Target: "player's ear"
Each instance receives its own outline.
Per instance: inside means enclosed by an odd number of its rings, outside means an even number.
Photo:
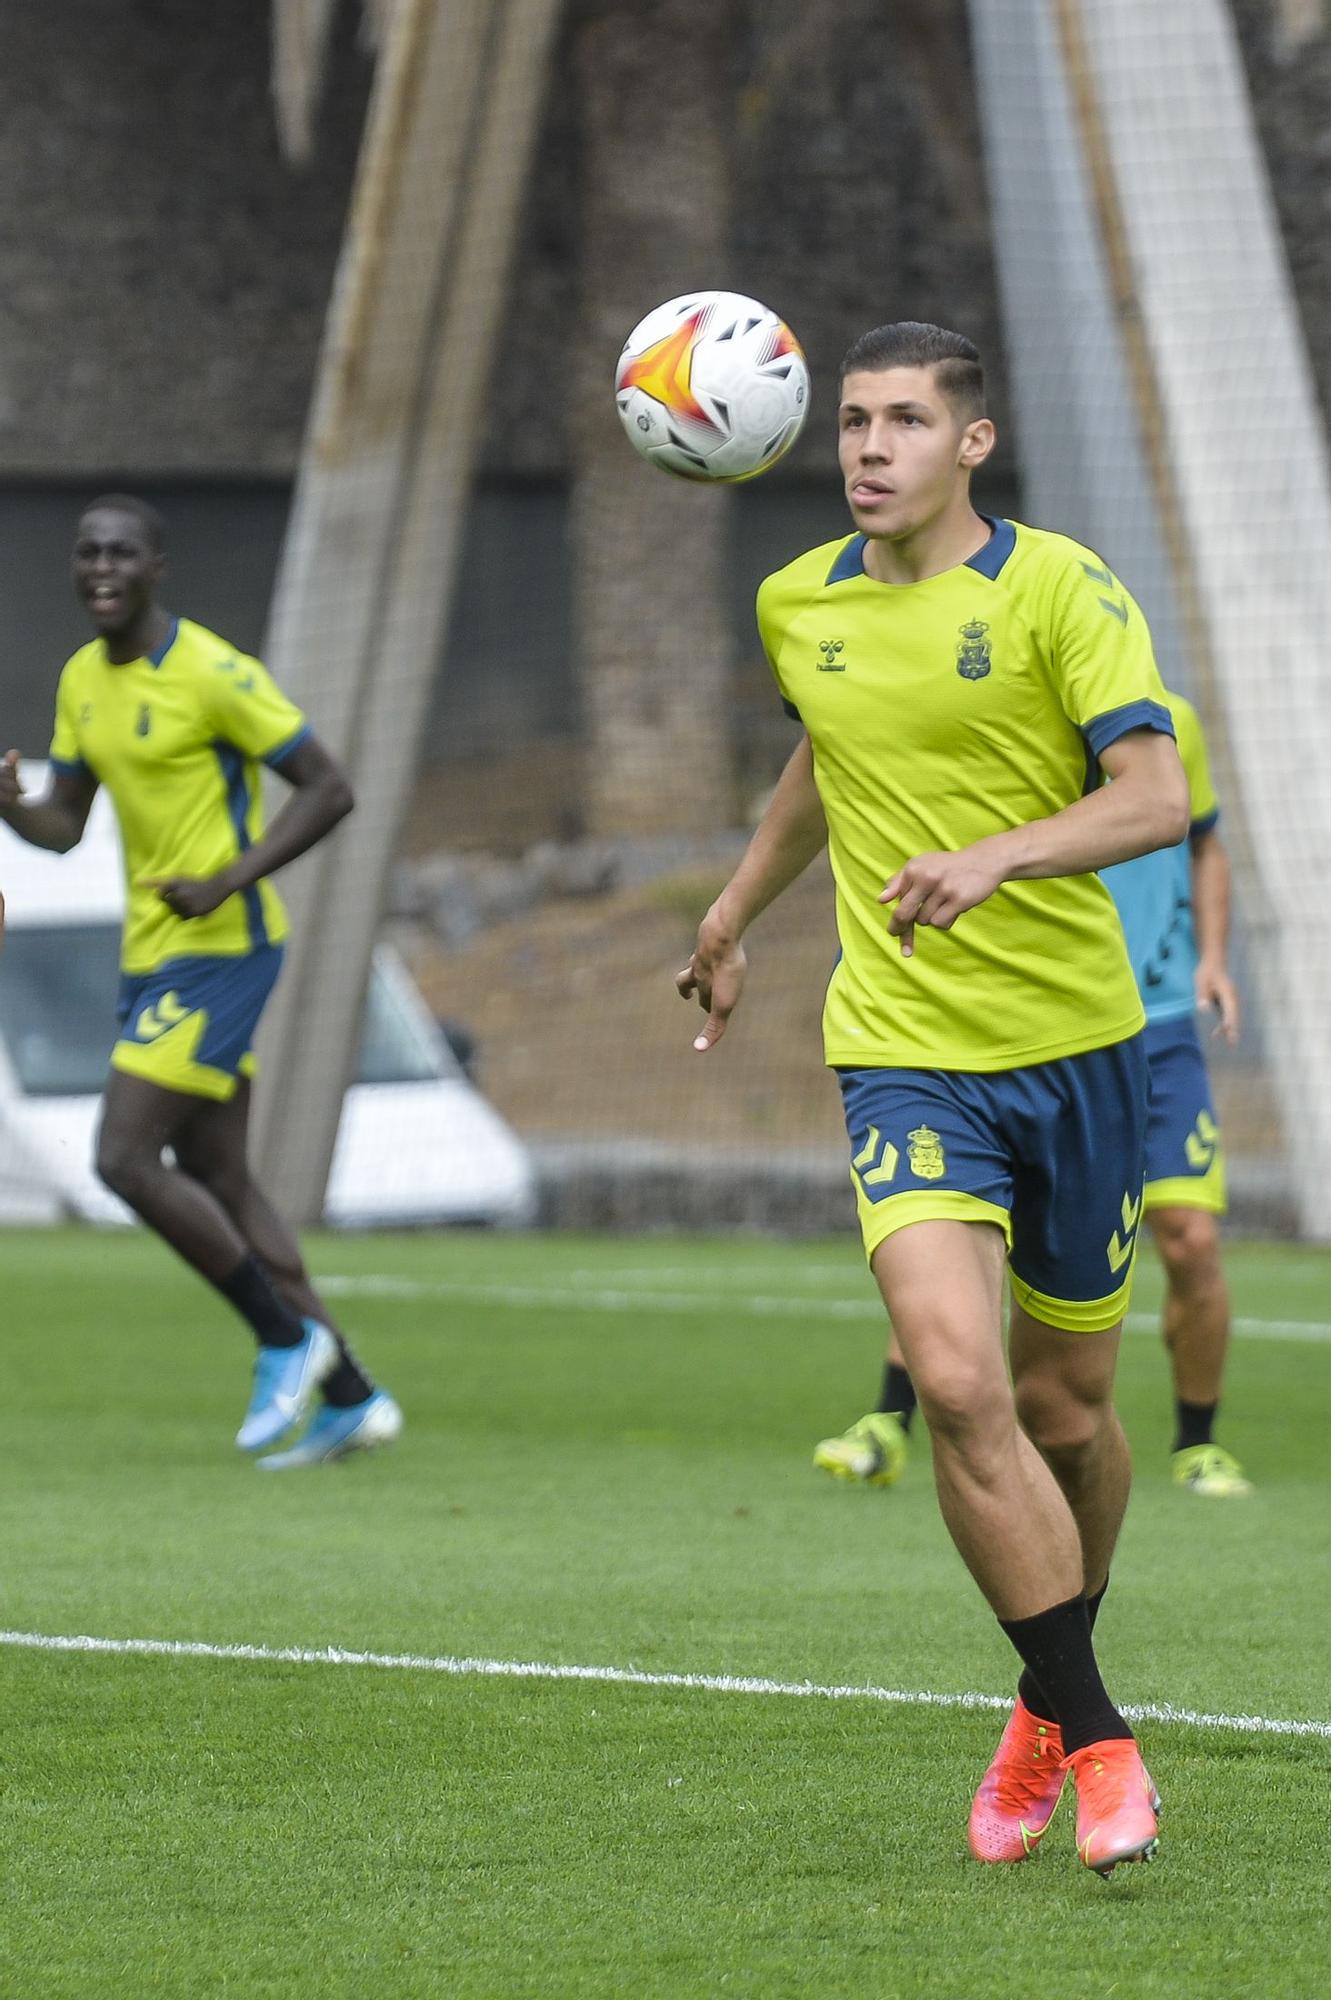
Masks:
[[[990,456],[996,443],[996,431],[992,420],[983,416],[967,425],[962,435],[959,457],[960,464],[968,471],[974,470]]]

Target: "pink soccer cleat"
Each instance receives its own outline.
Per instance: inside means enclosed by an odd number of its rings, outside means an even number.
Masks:
[[[990,1765],[973,1799],[968,1828],[969,1845],[976,1860],[987,1863],[1018,1862],[1032,1854],[1051,1820],[1063,1788],[1066,1770],[1059,1726],[1036,1717],[1018,1698]]]
[[[1072,1752],[1065,1761],[1072,1773],[1077,1793],[1077,1849],[1085,1865],[1106,1878],[1120,1862],[1153,1860],[1158,1844],[1158,1816],[1162,1804],[1133,1739],[1110,1739]]]

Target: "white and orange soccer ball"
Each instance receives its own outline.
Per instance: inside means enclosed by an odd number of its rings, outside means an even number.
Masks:
[[[653,310],[636,326],[623,347],[616,373],[616,400],[625,431],[638,451],[651,463],[678,476],[699,481],[733,482],[750,478],[772,466],[793,443],[805,420],[809,399],[809,370],[799,343],[780,317],[756,301],[730,291],[689,292]]]

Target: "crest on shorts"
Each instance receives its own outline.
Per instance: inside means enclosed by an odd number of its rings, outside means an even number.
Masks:
[[[986,636],[990,628],[985,621],[974,619],[960,627],[960,642],[957,652],[957,672],[963,678],[974,681],[986,676],[991,672],[992,664],[990,647]]]
[[[940,1136],[928,1126],[921,1126],[908,1133],[908,1162],[911,1172],[918,1180],[934,1181],[944,1176],[947,1166]]]

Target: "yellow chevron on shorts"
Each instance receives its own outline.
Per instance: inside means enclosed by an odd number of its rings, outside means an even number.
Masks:
[[[852,1160],[852,1166],[859,1174],[864,1188],[889,1185],[895,1176],[900,1157],[898,1149],[889,1141],[882,1145],[881,1159],[877,1167],[870,1164],[878,1157],[881,1136],[877,1127],[870,1125],[865,1145]]]
[[[172,990],[142,1010],[135,1025],[135,1035],[138,1040],[147,1041],[161,1035],[187,1018],[192,1010],[181,1001],[177,992]]]

